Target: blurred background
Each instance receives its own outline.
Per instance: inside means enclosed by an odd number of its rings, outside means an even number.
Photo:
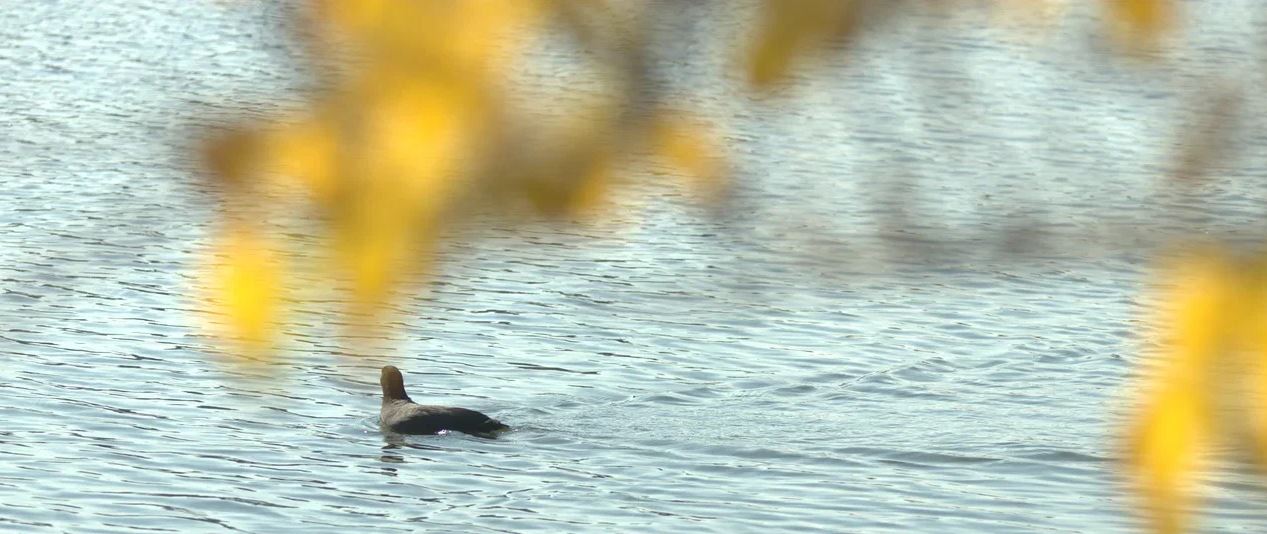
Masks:
[[[1267,273],[1259,253],[1264,224],[1263,70],[1267,8],[1249,0],[646,1],[114,1],[92,4],[53,0],[0,10],[0,153],[5,195],[0,195],[0,388],[0,526],[20,531],[109,532],[361,528],[401,531],[646,530],[880,532],[1240,532],[1267,529],[1260,476],[1267,425]],[[478,408],[517,429],[495,441],[455,434],[401,439],[378,431],[378,367],[400,366],[414,400]]]

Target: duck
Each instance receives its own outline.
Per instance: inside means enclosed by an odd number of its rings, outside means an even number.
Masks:
[[[436,434],[442,431],[456,431],[481,437],[494,438],[498,434],[510,430],[509,426],[480,412],[466,408],[432,405],[423,405],[413,402],[405,391],[403,375],[397,367],[389,365],[382,368],[380,380],[383,395],[380,416],[380,425],[388,431],[400,434]]]

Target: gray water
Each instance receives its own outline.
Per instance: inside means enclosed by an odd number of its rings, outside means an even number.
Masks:
[[[208,240],[214,198],[194,173],[181,142],[202,116],[264,111],[305,83],[275,9],[251,3],[120,0],[98,3],[51,1],[8,5],[0,16],[0,404],[0,529],[19,532],[380,531],[476,532],[497,531],[1129,532],[1139,528],[1115,467],[1117,426],[1142,345],[1140,320],[1151,250],[1177,233],[1250,233],[1262,224],[1261,131],[1245,127],[1236,153],[1197,199],[1179,199],[1158,181],[1182,124],[1216,82],[1244,83],[1256,95],[1261,21],[1252,1],[1191,4],[1194,33],[1181,35],[1176,58],[1144,67],[1098,56],[1085,21],[1075,16],[1050,43],[1028,46],[995,29],[936,28],[906,22],[868,38],[825,71],[807,71],[792,94],[776,102],[747,100],[713,60],[686,62],[670,81],[692,107],[724,124],[744,184],[730,213],[717,219],[654,187],[645,208],[618,214],[615,234],[586,227],[488,228],[477,241],[455,243],[445,271],[430,289],[403,302],[397,341],[370,358],[345,355],[334,316],[305,316],[288,351],[267,369],[243,368],[217,358],[193,315],[194,265]],[[394,439],[377,430],[377,368],[399,365],[416,400],[478,408],[516,427],[497,441],[451,434]],[[1205,532],[1259,532],[1267,527],[1261,492],[1248,477],[1225,471],[1211,483]],[[702,21],[683,41],[716,57],[742,26],[742,15]],[[1007,252],[1017,221],[1042,228],[1024,254]],[[894,190],[912,214],[889,235],[882,231]],[[565,86],[568,74],[546,68],[524,77]],[[569,65],[566,53],[544,45],[540,65]]]

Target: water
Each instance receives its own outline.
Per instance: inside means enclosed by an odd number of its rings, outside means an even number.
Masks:
[[[1247,127],[1239,157],[1220,173],[1231,178],[1201,192],[1210,203],[1175,214],[1163,209],[1173,193],[1157,184],[1177,120],[1200,105],[1208,79],[1257,62],[1253,3],[1208,2],[1191,14],[1205,33],[1184,37],[1184,52],[1166,67],[1128,67],[1086,55],[1095,44],[1062,38],[1033,52],[988,29],[923,34],[905,25],[863,41],[849,63],[801,80],[801,89],[781,104],[747,102],[728,84],[695,84],[717,65],[687,63],[673,80],[693,106],[730,126],[729,140],[747,178],[733,217],[710,219],[661,190],[642,211],[618,214],[620,233],[538,227],[487,231],[481,241],[455,244],[451,263],[432,289],[405,302],[398,343],[369,358],[344,355],[332,316],[306,316],[292,348],[266,374],[208,356],[210,342],[191,315],[196,254],[207,242],[213,206],[178,140],[215,109],[269,109],[279,93],[305,83],[287,57],[278,9],[244,3],[125,0],[107,3],[39,2],[0,13],[1,166],[0,225],[0,529],[21,532],[275,531],[498,531],[1127,532],[1136,529],[1132,500],[1117,480],[1115,436],[1126,380],[1138,361],[1142,286],[1157,234],[1176,229],[1229,233],[1255,228],[1262,211],[1259,131]],[[497,441],[454,435],[391,439],[377,430],[377,368],[399,365],[416,400],[479,408],[517,428]],[[1209,532],[1262,531],[1261,492],[1242,474],[1216,476],[1205,526]],[[896,238],[880,241],[888,180],[918,194]],[[1010,225],[1022,217],[1044,228],[1042,246],[1020,258],[1003,257]],[[682,38],[714,52],[742,26],[738,14]],[[907,241],[952,243],[911,257],[893,246]],[[547,49],[540,61],[568,63]]]

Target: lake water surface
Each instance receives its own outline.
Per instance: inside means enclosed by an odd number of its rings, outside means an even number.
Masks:
[[[1149,253],[1165,232],[1228,232],[1263,227],[1262,133],[1251,127],[1199,206],[1173,210],[1173,192],[1159,184],[1183,122],[1217,84],[1249,84],[1248,109],[1261,109],[1259,72],[1262,9],[1251,2],[1191,2],[1193,27],[1169,63],[1142,67],[1099,56],[1079,14],[1050,42],[1034,46],[1001,30],[905,24],[862,41],[849,57],[804,78],[790,97],[776,103],[747,101],[714,61],[684,61],[674,80],[684,101],[725,125],[744,183],[731,214],[715,219],[661,191],[639,211],[619,213],[616,234],[575,227],[488,230],[480,241],[455,244],[445,273],[427,293],[407,300],[397,342],[371,358],[344,355],[333,317],[306,317],[292,347],[264,376],[207,355],[211,344],[192,315],[196,255],[207,244],[213,207],[178,140],[210,109],[259,111],[304,82],[277,27],[280,10],[248,2],[31,2],[0,9],[0,483],[0,530],[27,532],[369,531],[486,532],[1129,532],[1138,528],[1115,468],[1115,434],[1129,377],[1136,369]],[[478,408],[516,427],[498,441],[452,435],[390,439],[377,430],[378,367],[399,365],[416,400]],[[1205,532],[1260,532],[1267,528],[1261,492],[1234,472],[1212,483]],[[682,37],[704,57],[720,57],[745,16],[734,13]],[[1020,257],[1004,254],[1017,221],[1039,225],[1047,238]],[[878,238],[892,190],[905,192],[912,215],[887,238]],[[911,256],[896,250],[907,241],[945,243]],[[549,68],[524,74],[549,85]],[[569,63],[546,50],[542,65]]]

